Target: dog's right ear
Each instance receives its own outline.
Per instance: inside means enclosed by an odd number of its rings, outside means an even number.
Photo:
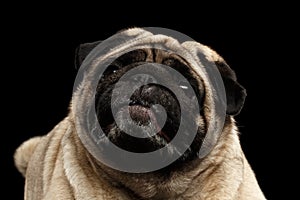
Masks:
[[[98,44],[102,42],[103,41],[96,41],[96,42],[80,44],[76,49],[75,52],[75,65],[76,69],[79,69],[83,61],[86,57]]]

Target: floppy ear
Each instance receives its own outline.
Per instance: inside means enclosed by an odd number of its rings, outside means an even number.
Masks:
[[[75,53],[75,65],[76,69],[80,69],[79,68],[81,65],[83,61],[86,57],[98,44],[102,42],[103,41],[98,41],[91,43],[87,43],[81,44],[76,48]]]
[[[215,63],[222,77],[226,92],[227,106],[226,114],[231,115],[238,115],[241,110],[243,106],[246,96],[246,92],[245,88],[238,83],[237,80],[236,76],[233,70],[229,67],[225,61],[215,61]]]

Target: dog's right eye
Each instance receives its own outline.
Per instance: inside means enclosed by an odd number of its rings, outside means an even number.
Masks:
[[[120,68],[119,66],[113,64],[111,65],[104,71],[103,75],[106,76],[117,72]]]

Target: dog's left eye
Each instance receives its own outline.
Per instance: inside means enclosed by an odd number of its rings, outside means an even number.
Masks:
[[[184,90],[188,90],[189,88],[189,83],[185,80],[179,82],[179,87],[183,89]]]
[[[179,82],[179,86],[189,98],[193,98],[196,93],[195,86],[193,82],[193,81],[188,82],[187,80],[182,80],[180,81]]]

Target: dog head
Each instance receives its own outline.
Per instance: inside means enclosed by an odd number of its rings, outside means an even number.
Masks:
[[[105,138],[120,148],[130,152],[139,153],[146,153],[158,150],[168,145],[168,150],[169,156],[180,153],[179,157],[174,164],[181,164],[197,158],[204,141],[208,133],[208,125],[212,116],[212,109],[207,102],[211,100],[207,97],[212,95],[208,88],[208,84],[212,82],[207,82],[204,74],[199,72],[189,58],[176,53],[152,46],[146,46],[148,45],[120,54],[110,61],[108,66],[103,71],[97,83],[94,95],[94,105],[98,122],[105,136]],[[207,47],[197,43],[186,42],[183,47],[191,52],[192,58],[201,62],[207,72],[211,71],[210,66],[215,66],[220,74],[226,91],[226,118],[225,123],[231,123],[230,116],[238,115],[243,105],[246,94],[245,89],[238,83],[234,72],[219,55]],[[95,42],[80,45],[76,52],[76,64],[79,68],[85,59],[90,53],[94,49],[102,42]],[[191,145],[183,137],[179,146],[169,145],[176,135],[179,129],[183,130],[186,136],[190,135],[191,129],[190,124],[196,125],[196,133]],[[168,77],[172,77],[171,72],[161,66],[164,65],[178,72],[182,76],[172,79],[168,79],[169,83],[174,87],[170,88],[160,84],[164,76]],[[130,94],[120,95],[115,101],[113,98],[113,90],[119,87],[119,90],[125,90],[124,85],[128,88],[133,88],[137,85],[141,85]],[[141,65],[145,65],[145,68],[137,74],[132,75],[130,79],[121,79],[125,74]],[[123,130],[128,126],[127,131],[149,137],[136,137]],[[177,149],[189,145],[184,152]],[[177,90],[180,94],[180,100],[177,95],[173,92]],[[191,100],[196,101],[198,105],[190,104]],[[182,122],[187,122],[185,126],[179,127]],[[214,143],[206,140],[206,145]],[[187,111],[183,118],[183,110]],[[109,52],[108,48],[103,50]],[[165,111],[163,116],[162,109]]]

